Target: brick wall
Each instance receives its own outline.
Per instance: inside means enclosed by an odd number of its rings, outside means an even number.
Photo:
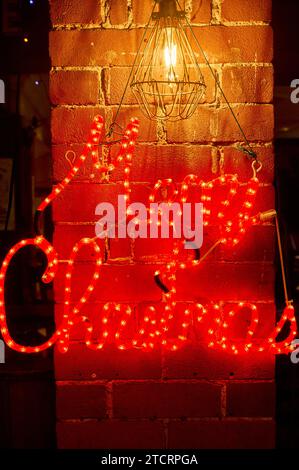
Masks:
[[[57,434],[59,447],[90,447],[111,448],[140,447],[253,448],[274,446],[274,358],[266,355],[231,356],[212,351],[199,341],[176,353],[143,353],[139,351],[116,352],[112,350],[94,353],[81,344],[81,331],[73,331],[71,350],[65,355],[56,354],[55,363],[57,386]],[[52,105],[53,180],[60,181],[70,166],[64,155],[68,147],[79,153],[87,136],[91,120],[97,112],[104,115],[108,126],[119,101],[152,4],[151,0],[50,0],[53,29],[50,34],[50,52],[52,63],[50,83]],[[273,111],[271,102],[273,89],[271,11],[271,0],[185,0],[195,30],[249,138],[253,143],[264,166],[256,211],[270,209],[274,206],[273,179]],[[204,66],[204,71],[209,89],[207,101],[190,120],[163,127],[142,118],[140,138],[132,173],[134,195],[143,195],[141,183],[153,183],[156,179],[167,176],[179,182],[188,172],[197,173],[207,180],[227,172],[237,172],[244,182],[251,174],[249,162],[235,149],[241,136]],[[191,302],[203,297],[209,300],[257,300],[266,330],[271,327],[274,317],[274,274],[273,270],[274,240],[273,226],[254,227],[240,247],[232,252],[220,248],[202,270],[193,270],[180,279],[179,297],[182,302]],[[127,242],[114,240],[106,250],[106,261],[103,266],[100,286],[89,309],[91,315],[95,315],[101,303],[110,300],[133,303],[138,310],[145,302],[160,301],[160,292],[152,280],[158,258],[157,247],[146,241]],[[55,235],[54,243],[62,259],[66,259],[74,242],[82,237],[94,234],[94,209],[97,202],[113,199],[120,189],[121,172],[113,174],[106,183],[88,182],[89,164],[54,205]],[[121,114],[124,121],[133,116],[142,116],[132,96],[128,94]],[[86,255],[76,276],[78,285],[88,275],[91,259]],[[63,298],[62,276],[55,284],[55,293],[59,317]]]

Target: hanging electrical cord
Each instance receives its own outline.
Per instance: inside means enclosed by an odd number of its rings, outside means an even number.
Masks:
[[[286,305],[292,305],[293,301],[294,300],[289,300],[287,285],[286,274],[286,270],[283,253],[281,238],[279,223],[278,216],[275,210],[275,223],[277,238],[278,247],[280,263],[281,267],[282,281],[284,293],[284,296]]]
[[[287,272],[284,257],[281,238],[280,226],[277,211],[273,209],[260,214],[260,220],[263,222],[269,222],[275,219],[275,226],[276,236],[278,248],[279,260],[281,272],[283,290],[284,294],[285,305],[288,306],[293,304],[293,300],[290,300],[288,293],[287,282]]]
[[[191,25],[186,15],[185,18],[186,22],[190,29],[192,36],[200,51],[214,79],[216,84],[222,95],[237,126],[241,133],[248,148],[248,150],[241,146],[237,147],[243,152],[255,159],[257,159],[257,154],[252,148],[250,143],[240,123],[221,85],[218,77],[211,66],[206,54],[203,49],[195,34]],[[184,11],[180,5],[179,0],[175,0],[180,9]]]

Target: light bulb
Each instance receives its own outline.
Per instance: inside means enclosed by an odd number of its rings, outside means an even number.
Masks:
[[[173,28],[166,28],[165,33],[166,31],[166,40],[164,48],[164,58],[165,66],[167,70],[166,79],[171,82],[171,81],[175,81],[177,79],[176,75],[175,70],[177,63],[177,45],[174,40],[174,33]]]
[[[177,10],[177,0],[158,0],[159,11],[152,14],[152,23],[145,34],[144,45],[140,49],[137,57],[131,85],[132,90],[140,105],[143,112],[151,119],[172,121],[189,118],[194,112],[205,91],[204,79],[189,41],[186,32],[187,25],[185,12]]]

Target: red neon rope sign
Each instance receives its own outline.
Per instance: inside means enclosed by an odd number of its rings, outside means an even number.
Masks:
[[[111,302],[106,304],[99,315],[102,323],[101,332],[96,335],[94,325],[82,311],[95,289],[100,279],[102,259],[97,239],[84,238],[74,245],[67,264],[65,279],[64,311],[61,323],[50,339],[38,346],[24,346],[17,343],[11,336],[7,325],[4,293],[7,270],[14,255],[25,246],[33,245],[43,251],[47,258],[47,267],[42,277],[43,282],[48,283],[54,280],[58,267],[58,256],[55,250],[44,237],[38,236],[34,238],[20,241],[9,251],[3,262],[0,272],[0,328],[5,343],[11,348],[21,353],[37,353],[51,347],[56,343],[60,352],[66,352],[69,347],[70,330],[80,322],[85,328],[85,345],[92,350],[102,350],[106,344],[113,343],[119,350],[134,349],[150,351],[158,347],[173,351],[177,350],[187,343],[190,330],[198,324],[204,324],[207,332],[208,346],[236,354],[241,353],[269,351],[278,354],[287,353],[293,350],[291,343],[297,333],[297,328],[294,310],[292,304],[287,305],[279,321],[269,336],[261,341],[254,338],[255,331],[259,321],[258,308],[254,304],[242,302],[227,311],[218,303],[205,306],[198,304],[192,304],[178,315],[176,297],[177,271],[199,265],[208,256],[209,251],[200,259],[182,261],[184,241],[177,241],[174,246],[172,258],[156,275],[160,280],[164,292],[160,307],[149,305],[139,323],[135,324],[132,306]],[[225,175],[208,182],[202,182],[196,175],[188,175],[184,180],[179,191],[170,179],[157,181],[149,198],[149,202],[157,201],[162,189],[167,190],[167,202],[178,201],[182,203],[189,201],[191,188],[195,186],[200,190],[200,199],[204,204],[204,227],[215,222],[219,230],[219,239],[212,248],[221,243],[229,248],[238,244],[250,226],[260,223],[260,218],[252,215],[256,195],[258,188],[258,179],[254,176],[243,188],[243,198],[240,205],[240,186],[235,175]],[[97,115],[92,125],[89,139],[80,157],[76,158],[72,168],[62,182],[58,184],[39,206],[38,211],[42,212],[60,194],[76,175],[90,152],[95,170],[102,173],[114,170],[121,161],[125,163],[125,175],[124,188],[127,204],[131,193],[129,177],[139,126],[138,120],[134,119],[128,124],[120,144],[120,149],[113,163],[107,166],[101,165],[98,160],[98,146],[102,135],[104,123],[101,117]],[[83,246],[90,246],[95,254],[94,272],[80,300],[72,308],[72,276],[77,254]],[[232,341],[229,337],[230,323],[234,317],[241,314],[245,308],[251,311],[251,320],[245,338],[240,341]],[[286,325],[290,328],[287,337],[278,342],[276,338]],[[215,205],[216,190],[223,194]],[[173,325],[179,317],[179,324],[174,332]],[[116,315],[116,326],[112,326],[112,318]]]

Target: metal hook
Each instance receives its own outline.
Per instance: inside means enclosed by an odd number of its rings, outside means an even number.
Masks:
[[[253,174],[253,176],[255,179],[257,175],[261,170],[263,166],[261,162],[257,159],[253,161],[251,167],[252,165]]]
[[[68,150],[66,151],[64,156],[68,163],[69,163],[70,167],[72,167],[76,158],[76,152],[75,152],[72,150]],[[73,155],[73,159],[71,160],[68,155],[71,154]]]

